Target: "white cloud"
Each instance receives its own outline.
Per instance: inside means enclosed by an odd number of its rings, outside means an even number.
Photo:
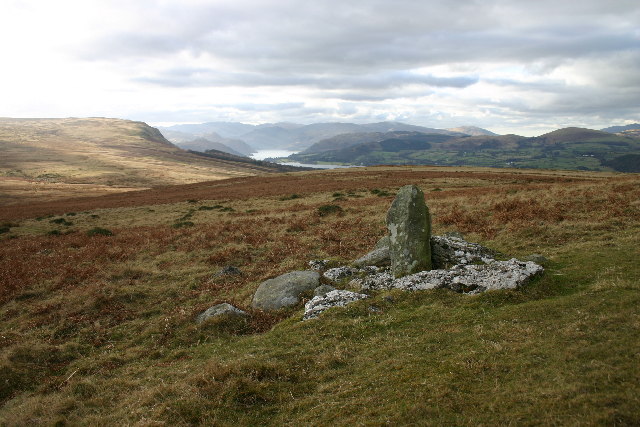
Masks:
[[[584,0],[580,2],[510,0],[458,1],[369,0],[300,2],[291,0],[189,1],[60,0],[55,2],[31,0],[8,0],[0,17],[0,45],[4,59],[0,72],[0,116],[82,116],[99,115],[162,122],[233,120],[249,122],[292,120],[306,123],[324,120],[358,121],[396,119],[434,127],[473,124],[501,131],[528,133],[571,125],[599,126],[639,119],[640,7],[636,1],[614,1]]]

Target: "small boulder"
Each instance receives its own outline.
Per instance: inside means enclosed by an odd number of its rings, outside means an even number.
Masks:
[[[344,266],[342,267],[331,268],[323,273],[323,277],[334,284],[342,281],[345,279],[349,278],[358,273],[358,269]]]
[[[369,297],[367,295],[344,290],[334,290],[323,296],[317,296],[315,297],[305,304],[305,312],[302,320],[306,320],[318,317],[322,313],[332,307],[342,307],[359,300],[367,298]]]
[[[321,285],[314,289],[314,297],[319,296],[323,296],[332,291],[336,290],[337,289],[332,286],[328,285],[324,284],[326,285]]]
[[[310,292],[319,286],[320,273],[314,271],[294,271],[265,281],[260,284],[253,298],[252,305],[253,307],[264,310],[277,310],[286,307],[294,306],[300,302],[300,296],[306,292]]]
[[[540,254],[532,254],[523,258],[524,261],[530,261],[540,265],[544,266],[549,264],[549,260],[547,258]]]
[[[309,267],[313,270],[318,271],[322,271],[328,269],[330,264],[330,260],[324,259],[326,260],[312,260],[308,262]]]
[[[242,275],[242,271],[236,267],[232,266],[227,266],[220,270],[221,271],[217,273],[217,276],[237,276]]]
[[[392,274],[396,277],[401,277],[422,271],[431,269],[431,249],[430,245],[431,225],[430,215],[426,205],[423,192],[416,185],[406,185],[400,189],[387,214],[387,224],[390,234],[390,253]]]
[[[234,317],[248,317],[249,315],[244,311],[237,308],[230,304],[226,303],[223,303],[212,306],[199,315],[196,319],[196,323],[201,323],[205,321],[210,318],[224,315]]]
[[[377,248],[372,251],[358,259],[353,262],[353,265],[357,267],[372,266],[380,266],[378,267],[388,266],[391,264],[390,251],[389,246],[384,246]]]

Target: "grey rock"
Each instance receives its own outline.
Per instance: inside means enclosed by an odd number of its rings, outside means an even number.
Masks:
[[[264,310],[277,310],[286,307],[294,306],[300,302],[300,297],[303,293],[312,291],[319,286],[320,273],[313,271],[294,271],[265,281],[260,284],[253,298],[252,306]]]
[[[532,278],[544,271],[543,267],[533,262],[521,262],[514,258],[507,261],[493,261],[484,265],[459,265],[447,270],[440,269],[420,272],[395,279],[390,273],[383,272],[366,277],[360,280],[360,290],[399,289],[412,291],[442,288],[448,288],[457,292],[470,293],[477,293],[489,290],[508,289],[513,289],[525,284]]]
[[[353,265],[357,267],[372,266],[389,266],[391,263],[390,250],[388,246],[381,246],[383,247],[377,248],[353,262]]]
[[[407,185],[400,189],[387,214],[387,224],[390,234],[390,247],[391,269],[395,277],[400,277],[431,269],[431,255],[430,234],[431,224],[429,212],[425,202],[423,193],[416,185]]]
[[[465,240],[463,234],[459,232],[455,231],[450,231],[452,232],[448,232],[444,233],[443,237],[451,237],[463,240]]]
[[[487,263],[494,260],[494,252],[483,246],[475,243],[471,243],[459,237],[453,236],[453,233],[449,233],[443,236],[431,236],[432,264],[434,268],[441,269],[455,265],[461,264],[482,263]]]
[[[342,267],[331,268],[323,273],[323,277],[333,283],[338,283],[345,279],[346,279],[358,273],[358,269],[344,266]]]
[[[322,271],[328,268],[329,263],[330,265],[330,260],[312,260],[308,262],[309,267],[313,270],[318,271]]]
[[[388,248],[390,245],[390,236],[388,235],[386,235],[381,238],[380,238],[376,244],[375,249],[386,248],[384,247]]]
[[[242,275],[242,271],[236,267],[232,266],[225,266],[221,271],[217,273],[217,276],[227,276]]]
[[[359,300],[367,298],[369,297],[367,295],[344,290],[334,290],[323,296],[316,296],[305,304],[305,310],[303,320],[306,320],[318,317],[323,312],[333,307],[342,307]]]
[[[314,297],[317,296],[323,296],[332,291],[336,290],[337,289],[332,286],[328,285],[324,284],[326,285],[321,285],[314,289]]]
[[[548,264],[550,262],[547,258],[540,254],[532,254],[522,259],[525,261],[531,261],[537,264],[543,265],[543,266]]]
[[[211,307],[206,310],[197,317],[196,320],[197,323],[201,323],[212,317],[223,316],[223,315],[239,317],[248,317],[249,315],[244,311],[237,308],[230,304],[226,303],[222,303]]]

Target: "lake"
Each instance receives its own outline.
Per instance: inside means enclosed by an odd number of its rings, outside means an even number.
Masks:
[[[277,150],[258,150],[257,152],[253,153],[250,157],[256,160],[263,160],[267,158],[280,158],[287,157],[298,152],[299,151]],[[345,168],[356,167],[354,166],[349,166],[329,164],[307,164],[296,162],[282,162],[278,164],[293,166],[314,168],[317,169],[326,169]]]

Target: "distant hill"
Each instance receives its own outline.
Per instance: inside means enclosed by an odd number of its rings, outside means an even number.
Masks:
[[[276,171],[280,168],[240,162],[228,159],[196,156],[168,142],[160,132],[144,123],[117,119],[94,118],[78,119],[16,119],[2,118],[0,122],[0,178],[4,177],[3,185],[10,181],[15,183],[30,182],[91,185],[112,188],[136,188],[185,183],[190,183]]]
[[[601,131],[611,133],[618,133],[631,130],[640,130],[640,123],[637,123],[628,125],[620,126],[614,126],[602,129],[601,130]]]
[[[631,130],[627,130],[616,133],[616,135],[625,137],[638,138],[640,139],[640,129],[629,129]]]
[[[473,136],[479,136],[486,135],[493,136],[498,135],[488,130],[479,127],[473,126],[462,126],[453,128],[446,129],[450,131],[461,133]]]
[[[222,143],[213,141],[206,138],[201,137],[193,140],[181,143],[176,143],[179,147],[188,150],[200,152],[205,152],[208,150],[215,150],[231,154],[238,156],[243,156],[245,155],[237,151]]]
[[[379,134],[370,135],[371,140],[332,150],[318,151],[317,147],[324,148],[337,142],[344,143],[341,137],[312,146],[313,151],[307,151],[290,156],[289,159],[303,163],[334,163],[360,165],[395,164],[420,164],[539,168],[591,170],[607,170],[630,171],[630,165],[635,157],[619,157],[640,154],[640,140],[633,138],[623,137],[600,131],[580,128],[564,128],[536,137],[526,137],[515,135],[499,135],[459,136],[436,134],[408,133],[397,133],[392,138],[381,139]],[[351,135],[348,142],[353,142],[358,139]]]
[[[356,145],[371,142],[377,142],[409,134],[409,132],[403,131],[395,131],[391,132],[374,132],[354,133],[342,134],[327,138],[315,143],[311,146],[302,152],[303,154],[317,153],[327,151],[344,149]]]
[[[396,122],[383,122],[366,124],[344,123],[320,123],[305,125],[290,123],[282,123],[255,125],[250,125],[238,123],[211,122],[213,123],[178,125],[159,128],[166,134],[169,139],[178,143],[185,140],[184,133],[192,134],[190,140],[200,137],[211,139],[206,136],[206,132],[216,132],[220,137],[239,139],[258,150],[275,149],[302,151],[322,140],[345,134],[365,133],[408,132],[437,133],[451,135],[463,135],[460,133],[447,130],[429,128]],[[244,153],[240,149],[223,141],[218,141],[239,152]],[[172,139],[173,135],[180,139]],[[181,132],[175,135],[171,132]]]

